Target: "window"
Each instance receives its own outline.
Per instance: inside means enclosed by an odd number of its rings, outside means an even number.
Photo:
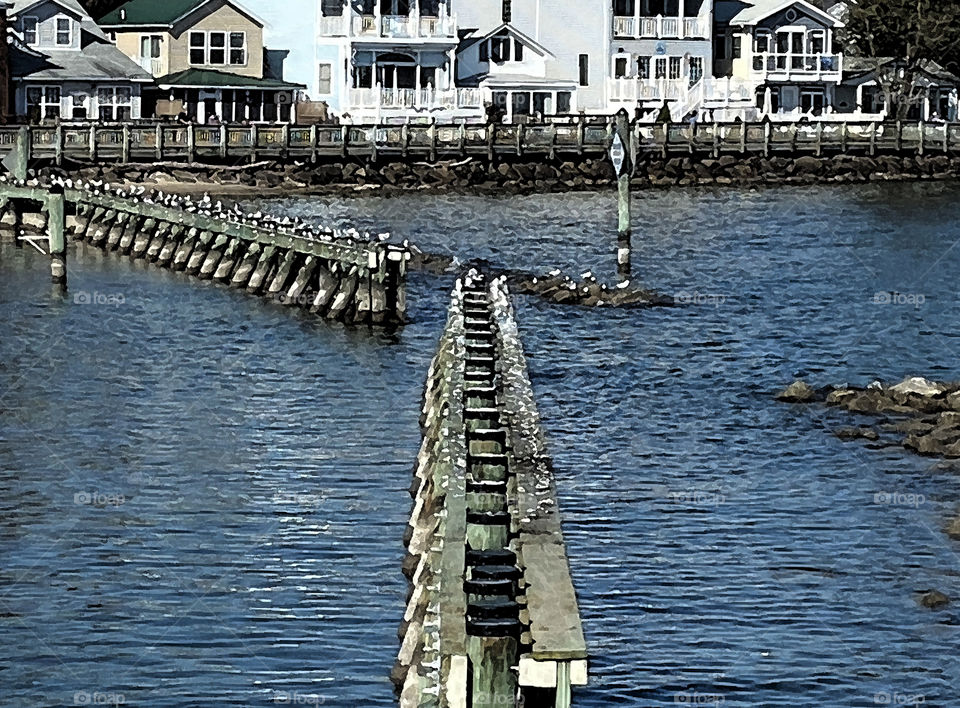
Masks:
[[[682,61],[681,57],[669,57],[669,79],[679,79],[681,76]]]
[[[512,0],[502,0],[502,24],[509,24],[512,20]]]
[[[691,86],[692,86],[701,80],[703,76],[703,57],[689,57],[689,81]]]
[[[322,95],[330,95],[332,92],[332,64],[326,63],[321,63],[319,66],[319,77],[318,92]]]
[[[191,32],[189,38],[189,63],[193,65],[198,65],[206,63],[206,47],[205,34],[202,32]]]
[[[579,54],[579,86],[589,86],[589,56],[585,54]]]
[[[159,59],[161,55],[161,35],[143,35],[141,38],[141,58]]]
[[[557,92],[557,114],[569,114],[571,110],[571,100],[572,96],[570,92]]]
[[[126,121],[132,118],[132,91],[130,87],[102,87],[98,89],[99,120],[104,121]]]
[[[500,38],[496,37],[490,40],[490,55],[493,61],[499,63],[511,60],[511,43],[510,38]]]
[[[43,87],[32,86],[27,88],[27,111],[32,119],[37,120],[59,118],[61,114],[61,90],[59,86]]]
[[[655,59],[655,70],[654,79],[665,79],[667,74],[667,59],[664,57],[659,57]]]
[[[57,18],[56,23],[56,45],[61,46],[72,44],[72,24],[70,18]]]
[[[651,57],[647,56],[641,56],[637,58],[637,77],[640,79],[650,79],[650,63]]]
[[[27,45],[36,45],[38,42],[38,35],[37,31],[38,27],[38,17],[24,17],[22,22],[24,41]]]
[[[628,71],[628,57],[615,57],[614,62],[614,78],[619,79],[626,78]]]
[[[74,93],[71,98],[72,109],[71,118],[75,120],[84,120],[88,118],[87,100],[88,98],[85,94],[79,93]]]
[[[222,32],[210,32],[208,36],[209,46],[208,64],[215,65],[222,65],[226,64],[226,33]]]
[[[771,34],[767,31],[758,30],[755,39],[755,51],[758,53],[766,53],[770,51],[771,38]]]
[[[732,38],[732,58],[736,59],[741,57],[741,45],[742,39],[740,35],[734,35]]]
[[[809,35],[809,52],[812,54],[821,54],[825,52],[824,33],[817,31],[819,32],[814,32]]]
[[[243,66],[247,64],[246,36],[245,32],[230,32],[230,49],[229,64],[235,66]]]

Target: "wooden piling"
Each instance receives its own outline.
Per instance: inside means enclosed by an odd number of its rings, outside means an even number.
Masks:
[[[48,216],[47,225],[51,263],[51,271],[52,281],[65,290],[67,285],[66,241],[65,234],[65,198],[62,190],[51,190],[46,205]]]
[[[621,109],[616,116],[615,132],[618,137],[624,153],[618,174],[618,245],[617,254],[618,276],[622,282],[630,279],[632,274],[631,251],[632,226],[630,184],[633,167],[630,156],[634,151],[630,148],[632,132],[630,128],[629,117],[625,109]]]

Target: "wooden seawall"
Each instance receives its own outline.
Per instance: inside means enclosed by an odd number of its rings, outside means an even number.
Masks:
[[[375,161],[379,158],[413,157],[424,159],[486,157],[489,161],[537,156],[550,158],[605,155],[611,146],[615,117],[593,117],[574,121],[490,126],[463,122],[453,124],[276,126],[114,125],[79,125],[0,127],[0,151],[23,145],[30,160],[45,159],[59,165],[67,161],[87,163],[239,162],[263,159],[319,161],[334,158],[357,158]],[[798,122],[700,123],[695,129],[678,123],[667,126],[633,122],[630,129],[638,152],[655,155],[788,154],[948,154],[960,151],[960,123],[897,121],[876,122],[827,120]]]
[[[474,707],[509,706],[564,708],[571,705],[571,686],[587,683],[587,651],[565,550],[552,475],[508,291],[501,279],[490,281],[474,271],[456,283],[447,325],[428,376],[422,418],[423,440],[412,489],[415,501],[406,540],[408,552],[404,568],[412,586],[400,633],[402,644],[394,673],[402,706]]]
[[[409,251],[361,233],[350,236],[329,230],[318,231],[261,215],[253,216],[223,209],[210,202],[182,202],[175,207],[151,200],[148,193],[105,192],[88,186],[80,189],[58,185],[17,186],[0,182],[0,225],[19,231],[25,226],[48,233],[55,281],[66,283],[65,235],[92,245],[206,279],[215,280],[309,310],[322,317],[351,323],[398,324],[405,320],[406,306],[405,281]]]

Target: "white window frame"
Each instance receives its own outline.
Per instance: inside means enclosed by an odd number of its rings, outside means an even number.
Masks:
[[[246,31],[231,31],[227,33],[226,43],[227,41],[227,54],[226,58],[228,66],[232,66],[247,67],[249,60],[249,52]],[[240,47],[235,48],[232,44],[233,35],[241,35],[242,39],[242,43]],[[234,62],[232,55],[234,51],[241,51],[243,54],[243,62]]]
[[[678,80],[682,78],[683,74],[683,64],[682,57],[678,56],[670,56],[668,59],[668,79],[673,80]]]
[[[134,94],[132,87],[121,85],[110,85],[108,86],[98,86],[96,95],[97,99],[97,104],[96,119],[114,122],[133,119]],[[108,107],[112,110],[110,118],[100,118],[101,110]],[[123,118],[119,117],[119,110],[123,108],[129,108],[130,114],[129,118]],[[121,92],[127,92],[128,96],[127,100],[121,100]],[[108,100],[104,100],[102,96],[102,92],[109,92]]]
[[[28,46],[38,46],[39,42],[39,27],[40,25],[38,16],[23,16],[21,27],[23,33],[24,41]],[[29,21],[33,21],[33,27],[32,31],[33,35],[33,40],[32,42],[27,39],[27,25]]]
[[[630,54],[615,54],[612,59],[612,76],[616,79],[620,79],[629,78],[632,63]],[[623,63],[623,71],[618,70],[618,64]]]
[[[36,89],[40,91],[40,101],[36,104],[40,109],[40,120],[44,120],[49,117],[62,118],[62,107],[63,91],[61,86],[53,85],[34,84],[26,86],[25,95],[26,106],[28,113],[31,106],[29,99],[30,91]],[[58,100],[48,100],[47,93],[48,90],[57,92]],[[48,116],[48,107],[56,106],[58,111],[56,116]]]
[[[141,59],[160,59],[162,55],[163,35],[155,33],[142,33],[140,36],[140,44],[139,49]],[[150,40],[150,55],[143,55],[143,45],[145,40]],[[154,57],[152,51],[154,44],[153,39],[156,39],[157,54]]]
[[[70,17],[60,16],[59,15],[54,18],[54,47],[68,47],[73,45],[73,21]],[[67,36],[67,42],[61,43],[60,38],[61,32],[65,32]],[[66,22],[67,26],[66,30],[61,30],[60,27],[61,22]]]
[[[188,65],[193,66],[247,66],[249,61],[246,32],[233,32],[225,30],[190,30],[188,34]],[[230,39],[232,34],[243,34],[244,44],[242,48],[244,52],[244,64],[230,64]],[[222,35],[224,39],[223,46],[213,47],[211,41],[212,35]],[[212,62],[212,55],[214,51],[223,51],[223,62]],[[192,55],[193,51],[203,51],[203,61],[199,63],[194,61]],[[203,36],[203,45],[194,46],[193,41],[194,36]]]
[[[320,95],[327,96],[332,95],[333,91],[333,63],[329,62],[320,62],[318,65],[318,92]],[[326,78],[323,76],[324,72],[325,68],[328,74]],[[328,90],[324,91],[324,83],[326,82]]]
[[[775,46],[773,32],[767,29],[758,29],[755,34],[754,43],[754,52],[760,54],[772,53]],[[760,49],[760,41],[762,37],[766,42],[766,49]]]

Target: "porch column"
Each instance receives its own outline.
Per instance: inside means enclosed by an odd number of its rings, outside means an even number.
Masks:
[[[856,87],[856,113],[863,113],[863,104],[864,84],[861,84]]]
[[[678,0],[678,38],[685,38],[684,23],[684,0]]]
[[[216,113],[220,121],[223,122],[224,115],[223,108],[223,89],[218,89],[217,93],[216,104]]]
[[[772,92],[771,87],[767,86],[764,91],[763,112],[765,114],[771,113],[772,109]]]
[[[928,87],[924,92],[923,96],[922,117],[923,121],[928,121],[930,119],[931,111],[931,94]]]

